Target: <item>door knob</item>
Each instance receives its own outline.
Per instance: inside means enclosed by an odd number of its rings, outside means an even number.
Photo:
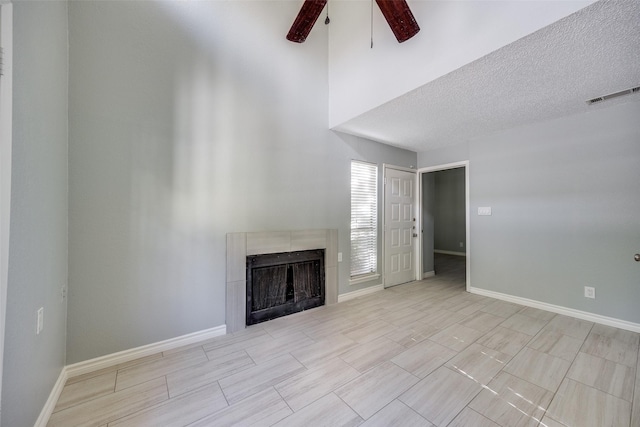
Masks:
[[[634,256],[634,260],[638,262],[640,262],[640,254],[635,254]]]

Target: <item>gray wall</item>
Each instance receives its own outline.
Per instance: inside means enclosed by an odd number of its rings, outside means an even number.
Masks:
[[[637,303],[640,299],[640,263],[633,262],[633,254],[640,250],[640,192],[637,187],[640,178],[640,102],[621,101],[594,107],[591,112],[501,132],[469,142],[471,217],[471,286],[531,299],[633,322],[640,323],[640,313]],[[595,286],[596,300],[583,298],[583,286]],[[478,206],[492,206],[492,216],[476,216]],[[419,155],[420,168],[429,164],[430,154],[426,152]],[[447,161],[466,160],[453,154]]]
[[[462,142],[452,146],[417,153],[418,163],[419,167],[424,167],[444,165],[444,164],[457,162],[463,160],[468,160],[469,156],[469,146],[468,142]]]
[[[466,250],[464,243],[466,241],[465,194],[465,168],[457,168],[434,172],[433,171],[435,192],[433,215],[435,224],[434,233],[434,249],[444,251],[464,253]],[[462,248],[459,243],[463,243]]]
[[[342,259],[349,260],[349,211],[350,159],[416,165],[416,154],[327,130],[327,28],[318,25],[304,44],[290,43],[283,37],[300,7],[296,2],[229,2],[70,2],[69,7],[70,48],[69,249],[70,264],[67,363],[71,363],[225,324],[225,236],[227,232],[314,228],[338,228]],[[348,286],[348,262],[339,268],[340,293],[372,285]]]
[[[33,426],[65,362],[65,334],[66,302],[61,299],[61,289],[67,282],[67,213],[68,209],[67,186],[67,2],[44,1],[40,2],[14,2],[13,139],[11,220],[2,405],[2,426]],[[44,306],[44,328],[40,335],[35,335],[36,309]]]

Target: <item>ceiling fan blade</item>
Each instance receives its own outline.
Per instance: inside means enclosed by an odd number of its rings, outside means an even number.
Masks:
[[[406,1],[404,0],[376,0],[377,3],[382,13],[399,43],[401,43],[411,38],[418,33],[420,29]]]
[[[305,0],[300,11],[286,37],[289,41],[300,43],[304,42],[327,2],[327,0]]]

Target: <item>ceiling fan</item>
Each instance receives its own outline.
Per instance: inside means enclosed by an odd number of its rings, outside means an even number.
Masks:
[[[411,38],[418,33],[420,29],[408,5],[405,0],[375,0],[383,15],[399,43],[401,43]],[[304,0],[302,7],[286,37],[289,41],[300,43],[304,42],[322,11],[328,0]]]

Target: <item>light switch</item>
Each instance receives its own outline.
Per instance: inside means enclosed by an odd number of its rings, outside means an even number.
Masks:
[[[40,333],[43,329],[43,312],[44,308],[42,307],[37,310],[37,316],[36,331],[36,335],[39,335]]]
[[[478,207],[478,215],[483,216],[488,216],[492,215],[491,207]]]

